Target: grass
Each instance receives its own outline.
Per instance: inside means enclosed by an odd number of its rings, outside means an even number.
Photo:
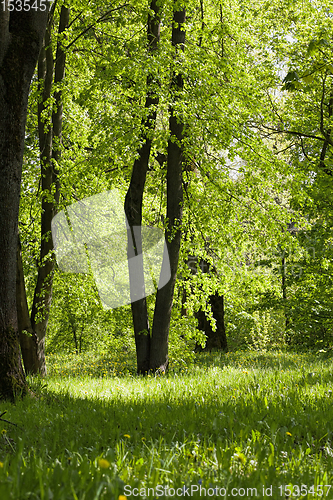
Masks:
[[[0,499],[83,500],[145,498],[180,498],[192,493],[192,498],[221,498],[333,498],[333,378],[333,360],[324,353],[312,354],[237,352],[225,355],[215,354],[199,354],[195,363],[187,368],[178,367],[167,376],[141,378],[133,375],[133,368],[125,363],[95,356],[50,356],[48,360],[49,374],[45,381],[35,378],[29,381],[39,397],[19,400],[14,404],[0,402],[0,413],[6,411],[0,422]]]

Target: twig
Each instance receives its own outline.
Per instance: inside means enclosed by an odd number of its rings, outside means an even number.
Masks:
[[[15,426],[21,429],[22,431],[23,429],[16,424],[5,419],[1,418],[1,417],[7,413],[7,410],[5,411],[1,414],[0,415],[0,421],[2,421]]]

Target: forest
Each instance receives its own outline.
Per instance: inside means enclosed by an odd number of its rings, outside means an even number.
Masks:
[[[2,499],[81,500],[182,497],[243,498],[333,498],[332,390],[333,356],[333,228],[333,2],[316,0],[4,0],[0,2],[0,494]]]

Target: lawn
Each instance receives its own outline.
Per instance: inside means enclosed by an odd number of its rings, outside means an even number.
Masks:
[[[166,375],[144,378],[134,375],[132,362],[95,356],[48,356],[49,375],[45,380],[29,379],[36,396],[17,400],[15,404],[0,402],[0,420],[0,499],[83,500],[140,498],[320,498],[333,499],[333,393],[332,383],[333,359],[326,353],[313,354],[237,352],[228,354],[200,354],[190,366],[181,368],[181,363]]]

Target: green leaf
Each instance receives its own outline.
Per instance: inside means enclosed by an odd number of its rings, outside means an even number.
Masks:
[[[314,54],[317,49],[317,42],[315,40],[311,40],[308,46],[306,57],[310,57]]]
[[[314,79],[314,78],[313,74],[306,74],[308,75],[304,75],[302,78],[303,81],[308,84],[313,83]]]
[[[289,71],[283,81],[284,83],[298,81],[299,79],[299,77],[296,71]]]

